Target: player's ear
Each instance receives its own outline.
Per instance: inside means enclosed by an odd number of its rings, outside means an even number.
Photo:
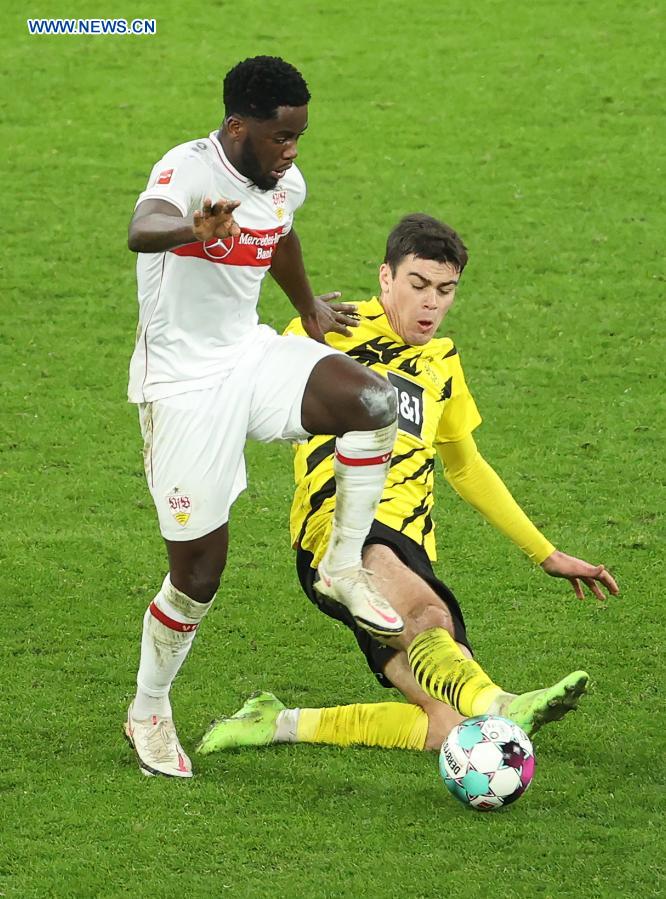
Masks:
[[[390,288],[392,280],[392,273],[390,267],[387,263],[382,263],[379,270],[379,281],[382,292],[387,292]]]
[[[244,120],[239,116],[232,114],[225,119],[224,124],[227,132],[233,139],[238,140],[243,138],[246,130],[246,125]]]

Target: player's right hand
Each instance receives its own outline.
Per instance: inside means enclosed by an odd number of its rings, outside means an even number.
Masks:
[[[224,199],[219,199],[213,204],[211,198],[204,198],[203,208],[194,212],[193,217],[193,234],[199,241],[206,241],[214,238],[225,239],[231,237],[236,237],[240,235],[240,228],[233,217],[233,211],[240,205],[240,201],[232,201]]]

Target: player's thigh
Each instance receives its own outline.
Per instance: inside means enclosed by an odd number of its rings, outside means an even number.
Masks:
[[[421,688],[415,679],[405,652],[398,652],[389,659],[383,669],[384,676],[395,686],[410,703],[421,707],[428,717],[428,732],[426,742],[426,749],[438,749],[453,727],[460,723],[464,719],[459,713],[446,703],[434,699],[426,694]]]
[[[231,505],[246,485],[243,452],[246,436],[249,403],[232,402],[226,382],[214,388],[193,391],[146,404],[140,410],[144,447],[144,459],[147,482],[155,504],[162,536],[169,542],[184,542],[195,541],[215,531],[227,522]]]
[[[248,425],[248,437],[261,442],[271,442],[277,440],[300,440],[312,435],[304,426],[302,411],[305,391],[313,371],[324,361],[333,357],[346,358],[340,352],[308,338],[291,335],[276,335],[264,345],[261,359],[252,376],[250,413]]]

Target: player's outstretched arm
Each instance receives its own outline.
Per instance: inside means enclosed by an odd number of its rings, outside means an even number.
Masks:
[[[571,583],[577,597],[582,600],[584,596],[583,583],[587,586],[596,598],[603,601],[607,598],[601,588],[605,588],[609,594],[615,596],[619,594],[619,588],[615,580],[603,565],[593,565],[585,561],[556,550],[541,563],[541,568],[550,576],[567,579]]]
[[[473,437],[470,435],[459,441],[437,445],[444,466],[446,478],[460,496],[483,515],[489,523],[515,543],[534,563],[538,564],[551,576],[569,580],[577,596],[582,599],[584,595],[582,585],[585,584],[598,599],[605,599],[602,586],[614,596],[619,592],[616,582],[603,566],[596,566],[558,551],[541,533],[517,503],[502,480],[480,454]]]
[[[233,212],[240,202],[221,199],[213,203],[210,198],[205,198],[202,209],[194,212],[192,216],[183,217],[177,206],[165,200],[155,199],[144,200],[137,208],[130,223],[128,237],[128,247],[132,252],[147,253],[164,252],[179,246],[196,241],[204,241],[216,238],[224,239],[240,235],[240,229],[233,217]]]

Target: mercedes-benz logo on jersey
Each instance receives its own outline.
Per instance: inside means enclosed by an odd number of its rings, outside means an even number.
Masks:
[[[225,259],[232,251],[234,247],[235,241],[234,237],[223,239],[216,238],[203,242],[203,248],[204,252],[210,259],[217,260]]]

